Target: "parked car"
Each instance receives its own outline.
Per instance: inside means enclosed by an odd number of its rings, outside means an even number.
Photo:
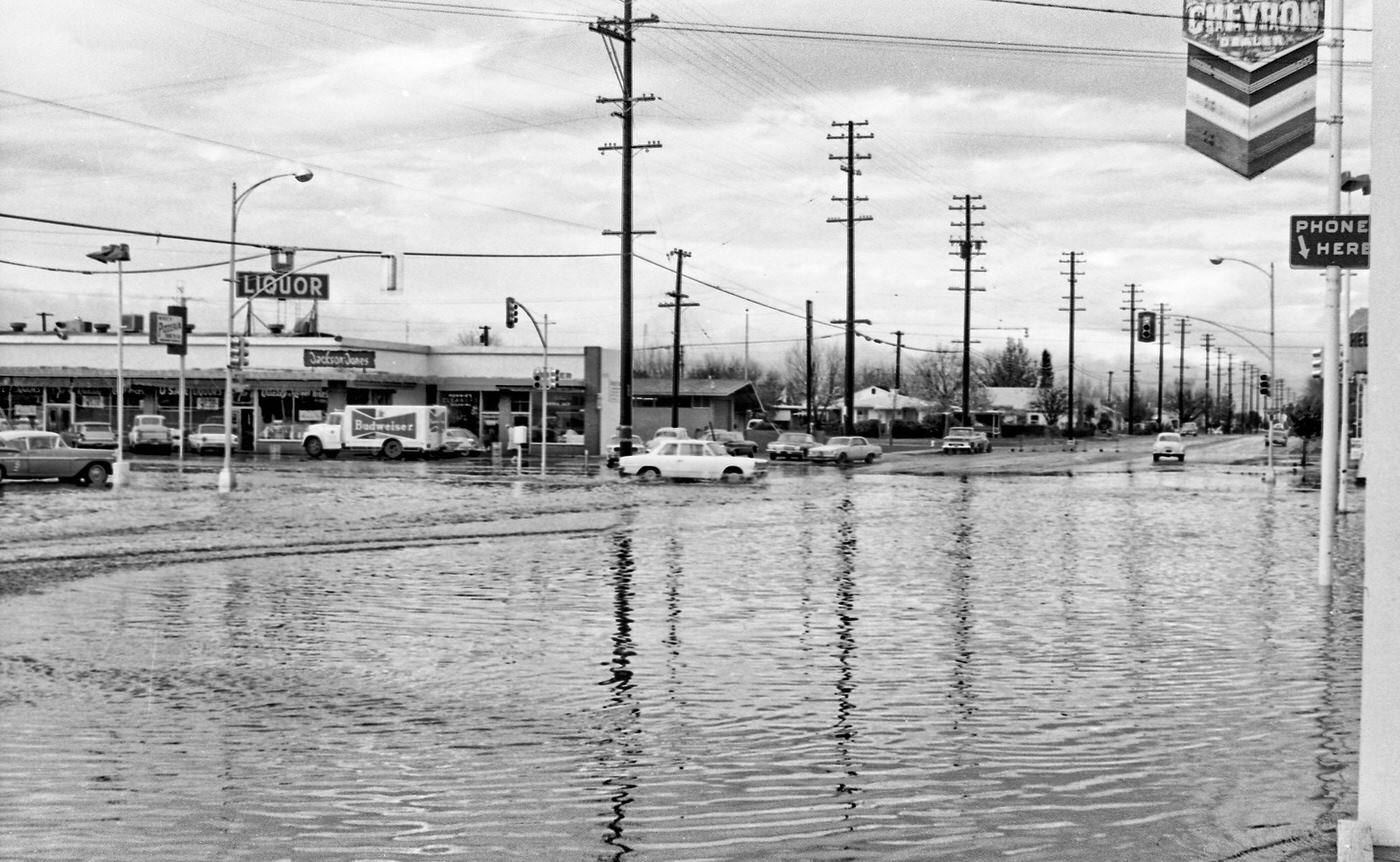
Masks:
[[[237,445],[236,435],[225,435],[222,423],[204,423],[197,426],[186,434],[184,445],[186,450],[202,455],[208,452],[223,453],[227,441],[232,445]]]
[[[1179,433],[1184,436],[1198,436],[1199,430],[1197,423],[1187,421],[1180,426]]]
[[[800,432],[781,432],[775,440],[769,443],[766,450],[768,457],[772,460],[805,460],[810,449],[819,444],[811,434]]]
[[[662,441],[672,439],[691,439],[688,430],[682,427],[663,427],[656,430],[646,444],[646,448],[651,449]]]
[[[1157,435],[1152,448],[1152,456],[1154,463],[1159,461],[1163,458],[1176,458],[1179,462],[1184,463],[1186,457],[1184,440],[1178,432],[1162,432]]]
[[[175,440],[171,429],[165,425],[164,416],[151,414],[143,414],[135,416],[129,435],[129,443],[133,451],[148,449],[168,454],[173,451]]]
[[[0,431],[0,481],[8,479],[57,479],[61,482],[100,486],[105,485],[113,470],[113,462],[110,455],[104,451],[70,447],[58,433],[26,430]]]
[[[961,452],[968,453],[982,453],[991,451],[991,443],[985,432],[971,427],[954,427],[947,430],[941,444],[941,453],[948,454]]]
[[[1286,429],[1281,426],[1273,426],[1267,433],[1265,439],[1265,445],[1287,446],[1288,433]]]
[[[456,427],[448,427],[444,433],[444,448],[441,454],[445,457],[454,457],[484,455],[488,451],[476,435],[467,429]]]
[[[608,440],[606,463],[609,468],[617,467],[620,455],[622,437],[615,435]],[[631,435],[631,453],[640,453],[646,451],[647,447],[645,442],[639,435]]]
[[[807,454],[808,459],[814,462],[830,462],[840,464],[857,462],[872,463],[882,455],[882,449],[879,444],[871,442],[864,437],[856,436],[837,436],[829,439],[826,443],[809,448]]]
[[[117,437],[110,423],[104,422],[77,422],[60,435],[69,446],[80,448],[113,449],[117,448]]]
[[[700,435],[699,439],[718,442],[722,444],[729,454],[747,457],[756,457],[759,447],[756,442],[746,439],[742,433],[735,431],[731,431],[710,429]]]
[[[670,478],[679,479],[710,479],[732,481],[755,479],[765,474],[768,462],[764,460],[729,454],[720,442],[688,439],[664,439],[649,451],[620,458],[618,465],[620,475],[648,479]]]

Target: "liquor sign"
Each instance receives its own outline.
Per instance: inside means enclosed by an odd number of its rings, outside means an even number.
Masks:
[[[1188,44],[1186,144],[1249,179],[1313,145],[1315,138],[1317,43],[1322,36],[1323,0],[1185,0],[1183,16],[1184,36]]]
[[[264,298],[306,300],[329,300],[329,284],[328,275],[307,273],[283,274],[272,272],[238,272],[236,293],[239,298]]]

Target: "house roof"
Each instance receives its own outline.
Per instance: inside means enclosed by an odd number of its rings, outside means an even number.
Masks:
[[[853,402],[857,408],[890,409],[893,402],[893,395],[892,390],[879,387],[867,386],[858,390],[853,397]],[[933,403],[913,396],[901,393],[898,397],[898,407],[905,409],[923,409],[935,407]]]
[[[703,379],[683,378],[678,381],[679,394],[686,396],[734,397],[748,389],[756,400],[757,394],[752,382],[739,379],[707,378]],[[672,391],[672,379],[667,378],[636,378],[633,382],[633,394],[648,396],[669,396]]]

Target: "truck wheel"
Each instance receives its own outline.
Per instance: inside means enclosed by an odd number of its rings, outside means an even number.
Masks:
[[[319,459],[325,452],[322,442],[316,437],[310,437],[304,441],[304,448],[307,456],[312,459]]]
[[[389,460],[399,460],[403,455],[403,445],[398,439],[389,439],[384,442],[381,451],[383,457]]]

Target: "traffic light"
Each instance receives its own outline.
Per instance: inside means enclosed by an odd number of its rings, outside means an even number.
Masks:
[[[533,388],[538,389],[546,388],[544,383],[545,379],[544,372],[538,368],[534,373],[533,378]]]
[[[1312,379],[1321,379],[1322,375],[1322,352],[1319,348],[1312,351]]]
[[[249,353],[248,341],[246,337],[238,336],[231,340],[230,347],[230,355],[229,368],[236,370],[240,370],[247,367],[248,363]]]
[[[560,376],[560,370],[557,368],[551,368],[549,371],[549,385],[551,388],[559,386]]]
[[[1262,372],[1259,376],[1258,392],[1262,396],[1269,397],[1271,394],[1271,382],[1270,375]]]
[[[1156,324],[1156,313],[1151,311],[1142,311],[1138,313],[1138,341],[1143,342],[1151,342],[1155,341]]]
[[[518,320],[518,302],[512,297],[507,297],[506,302],[506,324],[507,328],[514,328]]]

